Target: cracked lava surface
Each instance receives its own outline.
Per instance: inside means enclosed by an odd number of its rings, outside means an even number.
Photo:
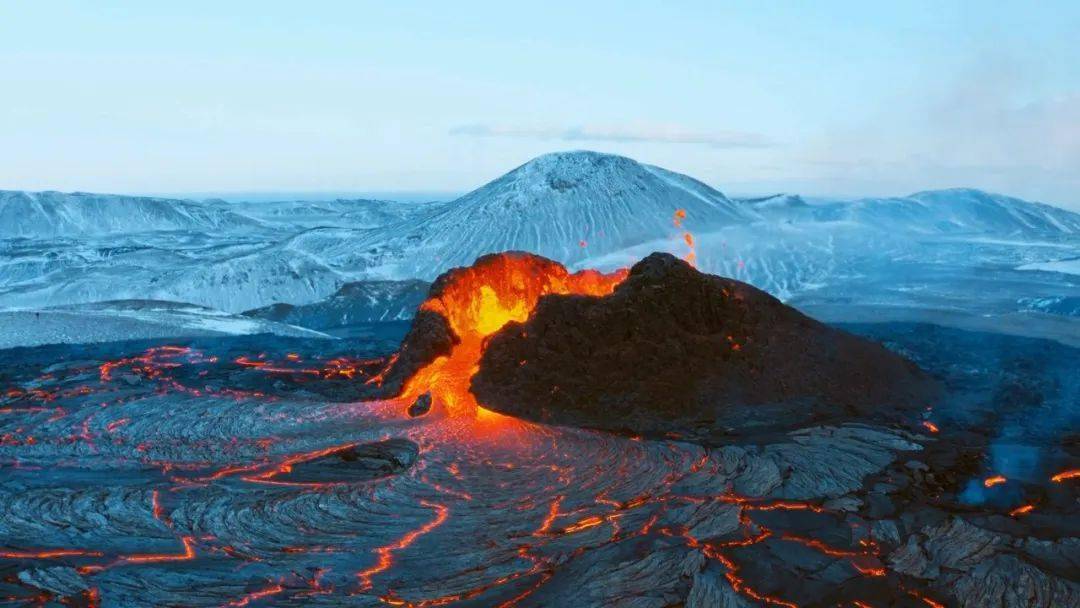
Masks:
[[[415,374],[398,398],[333,404],[308,391],[280,393],[271,382],[278,377],[379,383],[384,359],[318,359],[307,353],[228,357],[185,345],[161,345],[106,361],[72,358],[4,389],[0,412],[0,601],[14,605],[131,606],[562,606],[943,606],[953,601],[933,581],[886,557],[904,541],[844,499],[863,493],[864,478],[885,475],[930,440],[918,421],[908,429],[873,428],[857,424],[805,429],[751,444],[708,448],[678,441],[657,441],[524,422],[479,408],[466,388],[486,337],[508,320],[523,320],[543,293],[608,294],[622,275],[538,275],[509,269],[502,287],[486,279],[424,305],[445,313],[461,340],[451,353]],[[263,375],[265,388],[235,388],[213,381],[225,369]],[[412,419],[405,411],[414,398],[429,390],[435,398],[431,413]],[[1062,471],[1053,485],[1075,484],[1075,472]]]

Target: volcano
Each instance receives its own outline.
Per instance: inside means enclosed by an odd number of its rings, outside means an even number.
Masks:
[[[913,363],[875,343],[819,323],[749,284],[702,273],[670,254],[653,253],[628,271],[605,274],[589,271],[571,274],[558,263],[530,254],[513,252],[481,257],[473,266],[451,270],[436,281],[384,382],[384,391],[410,401],[430,392],[436,404],[458,412],[478,406],[530,420],[647,435],[677,435],[706,440],[729,434],[783,430],[810,423],[881,415],[927,404],[936,397],[938,385]]]

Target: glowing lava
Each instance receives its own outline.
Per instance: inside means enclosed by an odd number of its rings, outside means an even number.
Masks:
[[[1027,514],[1035,509],[1035,505],[1027,504],[1016,508],[1009,512],[1009,516],[1016,517]]]
[[[683,258],[690,264],[696,267],[696,251],[694,238],[691,232],[687,230],[683,230],[682,237],[689,249],[689,253]],[[677,209],[674,214],[673,219],[673,223],[676,228],[683,229],[683,222],[687,216],[685,209]]]
[[[997,475],[986,478],[983,482],[984,487],[989,488],[998,485],[1003,484],[1007,482],[1007,477],[1000,475]]]
[[[1080,478],[1080,469],[1075,469],[1073,470],[1067,470],[1059,473],[1051,477],[1051,481],[1058,483],[1071,479]]]
[[[409,405],[421,394],[430,391],[435,403],[442,404],[451,415],[478,413],[495,416],[479,407],[469,388],[470,379],[477,370],[486,339],[511,321],[522,322],[528,319],[541,297],[553,294],[607,296],[629,274],[625,269],[608,274],[587,270],[571,274],[561,264],[525,253],[509,252],[480,258],[472,267],[454,269],[445,278],[441,291],[424,302],[420,309],[437,313],[444,317],[459,340],[449,355],[440,357],[421,369],[409,379],[401,395],[402,401]]]

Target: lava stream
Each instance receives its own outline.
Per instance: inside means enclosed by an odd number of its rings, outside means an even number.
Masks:
[[[485,339],[510,322],[525,322],[541,298],[550,294],[608,296],[629,273],[625,269],[608,274],[588,269],[571,274],[560,264],[528,254],[511,252],[480,258],[472,267],[454,269],[441,292],[425,301],[420,309],[437,313],[446,319],[459,341],[448,355],[440,357],[421,369],[408,380],[400,398],[407,406],[423,393],[430,391],[435,402],[440,403],[451,415],[472,414],[492,415],[480,407],[469,389],[470,380],[476,371],[485,345]]]

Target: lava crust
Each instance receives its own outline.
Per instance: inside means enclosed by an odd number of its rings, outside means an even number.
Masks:
[[[525,419],[649,435],[675,434],[689,439],[789,429],[810,423],[890,414],[900,408],[925,406],[938,395],[938,384],[913,363],[878,344],[819,323],[746,283],[697,272],[691,265],[668,254],[654,253],[635,265],[610,296],[545,295],[525,322],[510,322],[488,339],[470,388],[482,406]]]

